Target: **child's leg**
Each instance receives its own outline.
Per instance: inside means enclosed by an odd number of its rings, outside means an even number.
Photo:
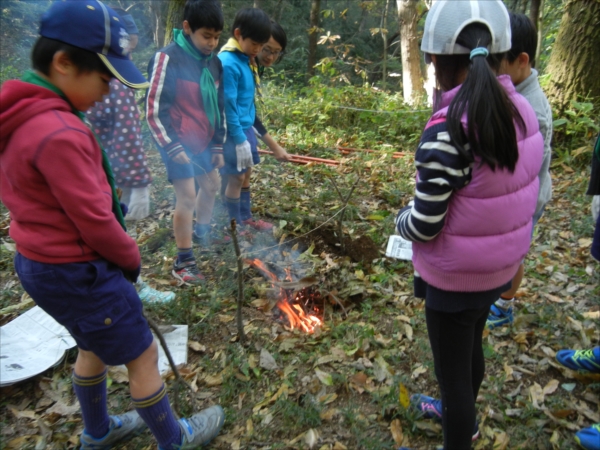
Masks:
[[[151,345],[136,359],[126,364],[129,373],[130,389],[133,403],[138,413],[146,423],[157,440],[161,448],[170,449],[181,444],[181,429],[173,414],[166,391],[158,370],[158,353],[156,341],[153,341]]]
[[[107,407],[107,387],[106,380],[107,374],[106,365],[92,352],[79,349],[77,358],[74,369],[72,380],[75,393],[79,401],[83,420],[86,432],[94,438],[100,438],[108,432],[110,422]]]
[[[230,219],[235,219],[237,224],[241,224],[240,198],[244,177],[244,173],[240,174],[229,174],[227,187],[225,193],[225,197]]]
[[[220,179],[218,171],[214,170],[204,175],[200,175],[196,177],[200,189],[197,195],[195,208],[196,212],[196,223],[205,229],[195,231],[209,231],[216,196],[220,183]]]
[[[176,204],[173,219],[174,234],[180,260],[186,260],[191,256],[193,259],[192,246],[192,231],[193,215],[196,197],[194,178],[173,179],[173,184],[176,196]]]
[[[244,176],[242,183],[240,198],[240,208],[241,220],[245,221],[252,218],[251,206],[250,183],[252,168],[248,168],[248,169]]]
[[[426,308],[426,318],[429,337],[433,355],[436,377],[440,386],[442,402],[442,421],[444,433],[444,449],[470,449],[476,419],[475,402],[485,369],[481,344],[481,335],[489,309],[471,310],[454,313],[447,313]]]

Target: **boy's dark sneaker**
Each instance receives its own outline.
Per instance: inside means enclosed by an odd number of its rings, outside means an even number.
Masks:
[[[174,277],[185,283],[196,284],[203,283],[205,282],[205,278],[200,272],[197,266],[195,259],[180,262],[177,258],[173,265],[173,269],[172,273]]]
[[[103,438],[95,438],[91,436],[84,430],[80,438],[81,445],[80,450],[102,450],[112,448],[115,444],[127,441],[144,431],[148,427],[142,419],[135,410],[122,415],[110,416],[109,431]]]
[[[442,422],[442,413],[441,400],[437,399],[421,394],[414,394],[410,400],[414,408],[421,412],[423,418],[431,418],[438,422]],[[478,422],[476,421],[472,436],[472,442],[479,438],[479,431]]]
[[[189,418],[183,418],[178,421],[182,432],[182,444],[178,448],[183,450],[192,449],[197,449],[207,444],[218,435],[223,425],[225,416],[223,410],[220,405],[215,405],[204,410],[199,413],[194,415]]]
[[[493,304],[490,309],[490,313],[486,322],[486,328],[491,329],[504,325],[511,324],[514,320],[513,308],[511,306],[506,310],[497,306]]]
[[[251,227],[260,232],[264,232],[272,230],[273,226],[273,224],[262,220],[257,221],[252,218],[245,220],[242,223],[247,226]]]
[[[585,350],[560,350],[556,355],[556,360],[562,365],[572,370],[582,372],[600,373],[600,347],[594,347],[596,348]]]

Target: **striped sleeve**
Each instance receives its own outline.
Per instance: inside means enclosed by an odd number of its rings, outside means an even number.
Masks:
[[[413,206],[407,206],[400,211],[396,221],[398,232],[403,238],[411,241],[426,242],[436,237],[444,227],[446,215],[453,191],[460,189],[470,182],[473,163],[460,154],[451,141],[444,122],[431,127],[425,131],[415,156],[415,165],[417,169],[417,179],[414,202]]]
[[[176,94],[176,77],[169,65],[169,55],[159,51],[150,62],[148,70],[150,77],[150,88],[148,89],[146,105],[146,117],[149,127],[154,138],[158,145],[164,149],[171,158],[184,150],[174,129],[171,124],[170,110],[173,105]]]

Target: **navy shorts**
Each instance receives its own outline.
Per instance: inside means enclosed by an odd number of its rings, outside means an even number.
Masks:
[[[208,149],[198,154],[193,154],[187,150],[184,150],[192,162],[185,164],[181,164],[174,162],[162,148],[158,148],[162,159],[166,167],[168,181],[172,183],[176,179],[180,179],[193,178],[200,175],[206,175],[215,169],[211,161],[212,159],[212,154]]]
[[[223,147],[225,165],[220,171],[221,174],[242,174],[248,171],[244,169],[240,171],[237,170],[237,157],[235,147],[236,145],[229,133]],[[252,127],[244,132],[251,147],[254,166],[260,163],[260,158],[258,153],[256,136]]]
[[[93,352],[97,356],[107,365],[119,365],[128,363],[139,357],[152,343],[153,337],[148,324],[142,313],[142,303],[133,284],[125,279],[121,270],[115,265],[103,259],[86,262],[62,264],[50,264],[33,261],[17,253],[14,263],[16,271],[23,287],[37,305],[67,329],[75,340],[80,349]]]

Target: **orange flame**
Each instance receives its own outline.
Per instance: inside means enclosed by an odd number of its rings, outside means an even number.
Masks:
[[[285,290],[280,288],[279,300],[277,306],[287,317],[291,330],[298,328],[307,333],[313,333],[317,327],[321,326],[323,322],[316,315],[307,314],[299,305],[290,303]],[[275,282],[279,281],[276,275],[268,269],[264,263],[258,259],[252,259],[250,260],[245,260],[245,262],[261,271],[266,277]],[[293,281],[291,270],[286,267],[286,281]]]

